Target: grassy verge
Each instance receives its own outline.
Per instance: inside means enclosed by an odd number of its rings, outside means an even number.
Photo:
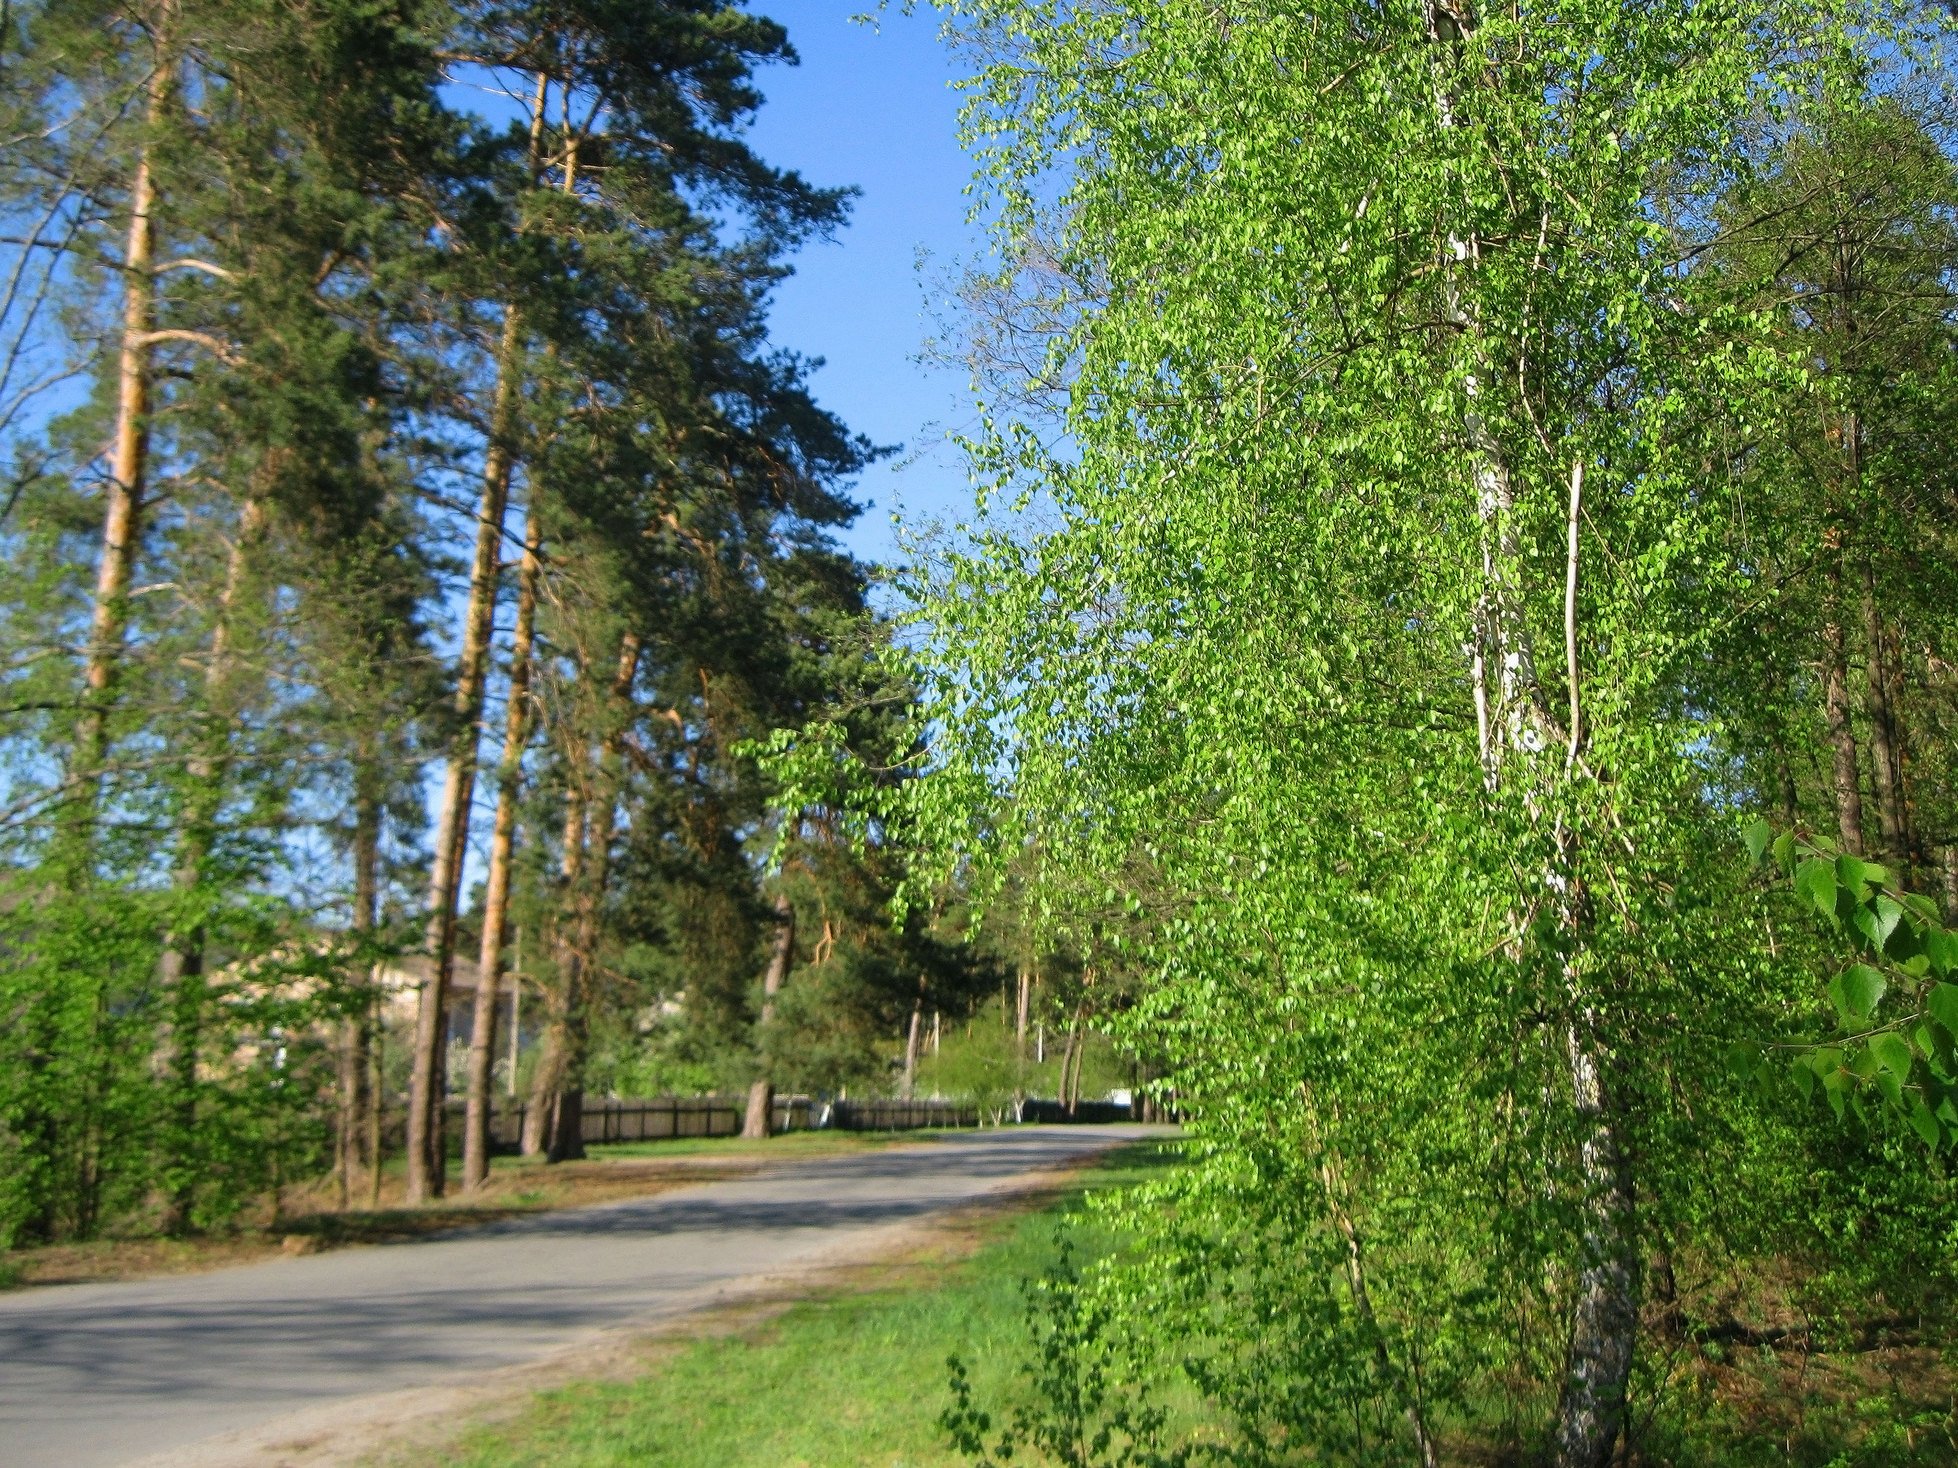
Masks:
[[[1086,1191],[1131,1183],[1174,1161],[1174,1143],[1143,1143],[1120,1151],[1077,1176],[1037,1212],[969,1214],[919,1253],[774,1314],[675,1346],[654,1357],[646,1374],[631,1381],[582,1383],[543,1392],[515,1418],[469,1435],[440,1461],[466,1468],[847,1468],[952,1468],[959,1463],[936,1424],[947,1402],[945,1358],[955,1353],[965,1360],[978,1395],[990,1405],[1012,1399],[1025,1346],[1023,1283],[1053,1262],[1057,1217],[1078,1209]]]
[[[489,1183],[481,1190],[412,1209],[404,1205],[402,1172],[398,1161],[384,1173],[380,1207],[340,1209],[326,1184],[288,1188],[277,1209],[242,1218],[224,1232],[180,1238],[114,1237],[0,1253],[0,1288],[126,1279],[207,1270],[292,1253],[397,1242],[542,1211],[652,1194],[690,1183],[751,1173],[770,1163],[831,1155],[919,1139],[922,1134],[824,1132],[790,1133],[761,1142],[735,1138],[687,1139],[593,1147],[585,1161],[553,1165],[519,1158],[495,1158]]]

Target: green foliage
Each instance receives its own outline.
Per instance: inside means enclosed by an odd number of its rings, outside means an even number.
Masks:
[[[1016,1094],[1057,1095],[1058,1089],[1052,1069],[1046,1077],[1030,1074],[1032,1067],[1021,1059],[1002,1003],[995,1002],[978,1010],[966,1024],[958,1025],[943,1037],[939,1054],[927,1058],[920,1069],[928,1094],[939,1094],[977,1106],[985,1120],[997,1120],[1009,1114]]]
[[[158,1195],[185,1197],[190,1225],[216,1228],[287,1180],[313,1173],[322,1157],[326,1124],[317,1101],[331,1075],[320,1034],[359,1001],[339,977],[373,952],[327,948],[307,953],[295,914],[278,904],[244,900],[218,889],[166,895],[131,893],[104,885],[13,909],[0,922],[0,942],[10,959],[0,978],[0,1004],[14,1017],[0,1054],[0,1246],[93,1234],[140,1220]],[[191,903],[215,953],[231,957],[192,989],[165,996],[156,985],[156,934],[182,918]],[[200,1038],[191,1064],[179,1075],[154,1074],[155,1035],[165,1025]]]
[[[1842,1227],[1884,1142],[1843,1143],[1825,1114],[1776,1106],[1734,1076],[1733,1047],[1792,1039],[1813,1014],[1813,990],[1731,856],[1734,813],[1767,807],[1802,738],[1827,734],[1812,662],[1824,628],[1846,637],[1851,593],[1790,561],[1842,540],[1844,424],[1826,378],[1843,339],[1829,302],[1775,273],[1790,249],[1820,270],[1832,236],[1762,186],[1767,178],[1853,174],[1852,143],[1885,133],[1918,22],[1874,7],[1541,6],[1258,9],[974,0],[945,7],[980,62],[966,118],[1003,261],[1005,310],[1046,345],[977,361],[995,403],[969,445],[981,514],[911,574],[921,780],[854,783],[865,837],[888,831],[915,851],[906,912],[947,893],[1024,912],[1052,945],[1135,977],[1113,1028],[1160,1070],[1200,1145],[1188,1182],[1123,1210],[1148,1245],[1095,1286],[1092,1339],[1134,1380],[1189,1382],[1233,1461],[1409,1461],[1420,1439],[1468,1422],[1476,1450],[1604,1462],[1622,1425],[1664,1416],[1666,1381],[1640,1377],[1643,1270],[1672,1250],[1785,1261],[1806,1280],[1825,1278],[1860,1247]],[[1929,1075],[1898,1003],[1902,944],[1921,928],[1882,872],[1826,861],[1790,869],[1802,900],[1851,924],[1869,967],[1836,987],[1848,1015],[1875,1015],[1855,1088],[1917,1096]],[[1869,254],[1923,286],[1926,373],[1949,344],[1938,170],[1905,141]],[[847,748],[821,725],[775,748],[792,802],[850,784]],[[1886,1290],[1937,1293],[1930,1213],[1914,1211],[1880,1252]],[[1949,478],[1912,481],[1890,461],[1898,508],[1948,504]],[[1075,1443],[1071,1387],[1055,1386],[1053,1431]],[[1869,435],[1899,445],[1930,419],[1892,417]],[[1870,196],[1803,184],[1807,205]],[[1904,562],[1854,542],[1888,577]]]
[[[1082,1294],[1070,1239],[1063,1237],[1055,1263],[1038,1280],[1029,1283],[1029,1317],[1034,1348],[1028,1369],[1035,1403],[1016,1410],[1010,1423],[989,1439],[993,1424],[989,1414],[975,1405],[967,1367],[956,1354],[947,1360],[952,1401],[939,1422],[962,1455],[980,1468],[999,1468],[1025,1447],[1045,1461],[1071,1468],[1180,1468],[1194,1460],[1195,1448],[1162,1449],[1168,1411],[1111,1391],[1106,1312]]]
[[[1755,1046],[1737,1046],[1732,1061],[1742,1077],[1765,1079],[1785,1072],[1805,1096],[1820,1096],[1839,1119],[1850,1117],[1868,1126],[1882,1113],[1901,1118],[1932,1152],[1951,1146],[1958,1119],[1958,940],[1945,925],[1934,902],[1903,889],[1889,868],[1842,852],[1828,838],[1790,833],[1769,840],[1765,822],[1755,822],[1745,834],[1748,849],[1758,862],[1769,851],[1803,903],[1819,915],[1832,939],[1857,954],[1828,981],[1825,993],[1836,1014],[1838,1033],[1824,1042],[1800,1046],[1785,1066]]]

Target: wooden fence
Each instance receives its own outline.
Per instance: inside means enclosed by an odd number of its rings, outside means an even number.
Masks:
[[[627,1099],[585,1097],[582,1110],[582,1137],[586,1145],[738,1135],[745,1117],[745,1096],[710,1096]],[[824,1102],[805,1096],[780,1096],[775,1101],[774,1128],[777,1133],[828,1128],[852,1132],[978,1127],[983,1119],[977,1107],[943,1100],[851,1099]],[[1081,1101],[1071,1115],[1059,1101],[1029,1098],[1021,1104],[1019,1120],[1024,1123],[1106,1124],[1137,1119],[1139,1107],[1102,1101]],[[518,1101],[495,1109],[491,1122],[491,1148],[498,1155],[513,1155],[519,1148],[527,1105]],[[460,1155],[463,1109],[461,1100],[450,1100],[445,1132],[450,1152]],[[390,1144],[400,1146],[398,1123]]]
[[[828,1125],[838,1129],[856,1131],[889,1131],[945,1127],[977,1127],[980,1122],[979,1109],[947,1101],[929,1100],[871,1099],[867,1100],[840,1100],[830,1104]]]
[[[1142,1105],[1138,1103],[1122,1103],[1100,1100],[1078,1101],[1072,1112],[1061,1101],[1029,1097],[1021,1104],[1019,1120],[1024,1124],[1110,1124],[1144,1119]]]
[[[745,1096],[711,1096],[628,1099],[584,1097],[581,1116],[581,1136],[586,1145],[738,1135],[747,1111]],[[518,1151],[527,1105],[520,1102],[495,1109],[491,1121],[491,1151],[505,1155]],[[808,1130],[819,1124],[822,1107],[807,1097],[777,1097],[773,1124],[776,1132]],[[459,1104],[451,1102],[449,1136],[459,1139],[462,1112]]]

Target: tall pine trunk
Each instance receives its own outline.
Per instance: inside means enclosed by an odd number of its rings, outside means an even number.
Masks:
[[[121,331],[117,349],[116,410],[88,636],[83,656],[83,687],[58,827],[76,868],[70,880],[83,882],[93,870],[92,851],[110,736],[109,725],[126,638],[131,581],[142,534],[142,517],[148,476],[153,365],[155,207],[154,152],[174,77],[164,24],[154,25],[156,59],[145,88],[145,125],[129,184],[129,218],[122,261]],[[25,1154],[43,1159],[46,1175],[72,1118],[38,1101],[45,1089],[39,1077],[26,1091],[29,1102],[11,1122]],[[36,1005],[25,1023],[27,1065],[38,1074],[51,1066],[60,1047],[58,1019],[43,1005]],[[44,1180],[17,1231],[22,1240],[52,1240],[59,1227],[59,1211],[55,1187]]]
[[[452,715],[455,722],[435,826],[425,946],[431,961],[428,980],[420,995],[411,1064],[406,1133],[406,1200],[411,1207],[443,1194],[447,1180],[439,1114],[443,1105],[448,981],[453,967],[457,902],[479,751],[482,713],[497,592],[499,562],[513,458],[511,448],[521,367],[521,323],[516,307],[506,308],[501,336],[475,548]]]
[[[505,516],[515,458],[514,436],[522,385],[524,351],[520,311],[507,303],[497,355],[476,544],[454,704],[455,725],[435,829],[425,944],[431,959],[430,976],[419,1003],[411,1067],[406,1151],[407,1201],[411,1206],[443,1194],[446,1181],[446,1159],[442,1131],[446,1069],[446,998],[454,954],[456,909],[477,766]],[[547,76],[537,72],[529,131],[528,162],[533,187],[541,166]]]
[[[530,688],[531,660],[540,569],[541,523],[534,484],[519,572],[516,620],[513,632],[503,751],[499,768],[497,807],[489,850],[477,986],[472,1017],[464,1128],[463,1187],[479,1188],[489,1177],[490,1128],[498,1003],[501,989],[512,859],[524,754],[530,731]]]
[[[543,989],[544,1020],[525,1113],[520,1146],[524,1157],[543,1156],[555,1131],[555,1108],[561,1091],[567,1051],[567,993],[564,974],[559,971]],[[546,931],[553,937],[565,919],[564,911],[576,889],[585,854],[586,797],[581,782],[588,772],[573,770],[563,826],[557,895],[561,909]],[[562,951],[563,943],[553,941],[554,958]]]
[[[530,728],[529,690],[535,614],[541,570],[541,487],[533,482],[520,564],[516,624],[513,630],[504,748],[499,771],[498,800],[490,851],[466,1087],[463,1170],[465,1189],[475,1189],[487,1181],[497,1009],[503,971],[502,954],[506,934],[510,874],[523,759]],[[531,115],[530,164],[534,177],[541,166],[543,116],[549,100],[549,75],[541,70],[535,73]],[[563,193],[574,192],[578,147],[567,136],[561,183]],[[512,1027],[516,1027],[516,1009],[513,1002]],[[514,1086],[515,1048],[511,1060]]]
[[[336,1094],[335,1168],[339,1206],[343,1211],[350,1206],[354,1174],[365,1167],[378,1176],[379,1159],[363,1134],[365,1118],[378,1098],[369,1096],[376,990],[373,964],[362,962],[358,1010],[342,1022],[337,1057]],[[382,777],[371,734],[362,734],[355,760],[354,798],[352,930],[361,941],[372,937],[378,919],[379,855],[382,810]]]
[[[556,1127],[547,1156],[551,1162],[584,1156],[582,1128],[583,1076],[589,1032],[591,976],[601,935],[603,904],[610,872],[610,853],[617,830],[618,801],[623,781],[623,745],[629,722],[641,644],[638,634],[628,632],[622,640],[616,674],[610,691],[609,728],[600,749],[595,807],[587,824],[587,847],[571,948],[565,956],[566,991],[563,1083],[556,1104]]]
[[[792,961],[795,933],[795,915],[793,906],[786,892],[778,892],[774,904],[774,940],[764,978],[759,1027],[761,1042],[758,1048],[760,1073],[750,1086],[742,1134],[743,1138],[760,1139],[772,1134],[775,1089],[772,1076],[769,1034],[776,999],[785,981]]]
[[[582,1157],[582,1078],[589,1021],[589,971],[599,942],[611,847],[616,833],[625,734],[629,725],[641,643],[638,634],[629,632],[622,639],[617,667],[604,713],[606,730],[602,738],[585,821],[584,848],[576,867],[572,922],[568,937],[561,936],[558,955],[558,1001],[553,1009],[544,1058],[531,1096],[531,1109],[541,1124],[544,1155],[553,1162]],[[526,1117],[526,1147],[529,1151],[531,1117]]]
[[[84,675],[84,700],[76,732],[74,824],[86,830],[98,803],[117,673],[127,630],[129,589],[140,538],[148,467],[153,351],[155,199],[153,153],[172,82],[171,66],[159,40],[157,62],[147,84],[146,128],[130,183],[130,216],[123,258],[122,330],[118,351],[116,420]]]

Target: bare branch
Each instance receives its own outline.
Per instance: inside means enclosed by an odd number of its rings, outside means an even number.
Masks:
[[[179,328],[168,328],[141,333],[133,339],[137,345],[149,345],[171,341],[180,341],[203,347],[229,366],[241,365],[244,360],[233,347],[216,337],[204,332]]]
[[[165,262],[152,268],[152,275],[160,275],[173,270],[186,269],[200,272],[221,280],[230,281],[237,279],[235,272],[208,261],[193,257],[184,257]]]

